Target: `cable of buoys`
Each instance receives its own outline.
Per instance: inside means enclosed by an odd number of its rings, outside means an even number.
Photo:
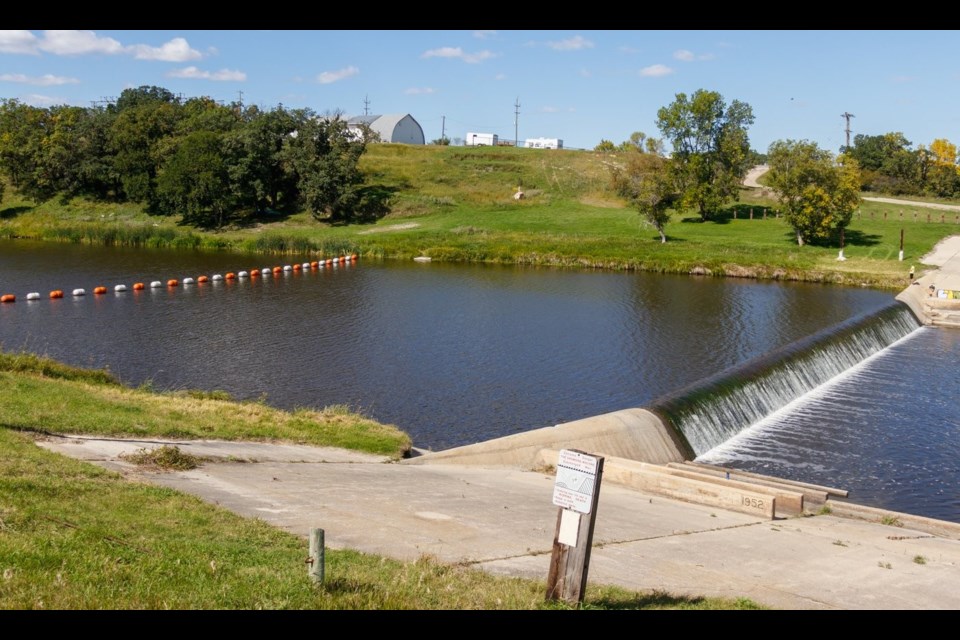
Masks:
[[[170,287],[174,287],[178,286],[178,281],[175,279],[169,279],[167,282],[167,286]]]
[[[135,290],[143,290],[144,288],[144,283],[140,282],[136,282],[138,283],[134,283],[133,288]]]
[[[31,300],[39,300],[40,296],[39,292],[31,292],[27,294],[26,298],[28,301]]]
[[[73,290],[72,295],[75,296],[79,297],[80,296],[84,296],[86,292],[83,288],[78,288]]]
[[[127,286],[124,284],[119,284],[114,287],[115,292],[123,292],[127,291]]]
[[[318,266],[318,261],[311,261],[310,264],[310,268],[313,269],[317,269],[319,265]]]
[[[49,296],[52,300],[53,299],[63,298],[63,294],[64,295],[62,290],[54,290],[50,292]]]
[[[247,271],[243,270],[237,273],[237,277],[243,279],[241,278],[246,278],[250,275]]]
[[[204,283],[208,282],[208,278],[206,275],[202,275],[197,278],[197,282],[200,283]]]
[[[16,296],[13,294],[5,294],[0,297],[0,303],[12,303],[16,301]]]
[[[225,279],[228,280],[232,280],[236,279],[236,275],[234,273],[230,272],[229,272],[225,275]]]
[[[186,285],[193,284],[195,283],[195,279],[191,277],[187,277],[183,279],[183,284]]]
[[[212,277],[212,281],[216,282],[219,281],[223,280],[223,276],[219,274],[214,274]]]
[[[153,288],[159,288],[163,286],[163,283],[160,281],[152,281],[150,285],[152,289]]]
[[[108,289],[104,286],[98,286],[94,288],[93,293],[96,295],[101,295],[106,293]]]
[[[260,270],[263,275],[268,275],[271,273],[271,269],[266,267]]]

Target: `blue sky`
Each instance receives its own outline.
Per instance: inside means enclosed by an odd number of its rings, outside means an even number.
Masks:
[[[0,96],[42,106],[62,103],[85,106],[104,97],[116,97],[126,87],[158,84],[186,97],[205,95],[228,102],[239,99],[264,106],[309,107],[320,113],[338,110],[347,115],[363,114],[365,97],[371,113],[410,113],[421,125],[428,140],[439,138],[444,127],[449,138],[464,138],[468,132],[496,133],[503,139],[514,139],[514,102],[519,99],[518,137],[560,137],[569,148],[592,148],[603,138],[618,143],[637,130],[659,137],[655,113],[678,94],[707,89],[752,105],[756,121],[750,129],[751,147],[763,153],[775,139],[808,139],[835,153],[844,142],[845,112],[853,113],[853,135],[901,131],[916,146],[943,137],[960,143],[960,66],[957,31],[750,31],[670,30],[643,31],[417,30],[306,31],[144,30],[46,31],[0,31]]]

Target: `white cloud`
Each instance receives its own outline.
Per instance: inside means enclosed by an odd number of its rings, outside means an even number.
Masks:
[[[644,77],[659,77],[671,74],[675,71],[671,68],[662,64],[655,64],[645,67],[640,70],[639,74]]]
[[[75,83],[79,83],[79,79],[61,76],[55,76],[51,74],[47,74],[38,77],[21,74],[11,74],[0,74],[0,81],[12,82],[16,82],[40,86],[51,86]]]
[[[695,54],[688,50],[682,49],[674,52],[673,57],[678,60],[689,62],[695,60]]]
[[[22,102],[35,107],[43,107],[63,104],[67,104],[66,100],[59,98],[36,94],[29,94],[22,97]]]
[[[352,65],[337,71],[325,71],[317,75],[317,81],[322,84],[329,84],[358,74],[360,69]]]
[[[447,58],[456,58],[472,64],[478,63],[490,58],[495,57],[495,54],[487,50],[483,50],[473,53],[467,53],[460,47],[441,47],[436,49],[428,50],[421,55],[421,58],[430,58],[434,57]]]
[[[126,48],[117,40],[107,37],[99,37],[92,31],[68,30],[47,30],[38,44],[39,48],[43,51],[57,55],[78,55],[92,53],[113,54],[124,53]]]
[[[617,49],[623,53],[632,54],[639,53],[640,49],[634,47],[628,46],[621,46]]]
[[[139,44],[132,47],[135,59],[154,60],[172,62],[182,62],[199,59],[203,57],[200,51],[191,48],[187,40],[181,37],[177,37],[159,46],[161,47],[152,47],[148,45]]]
[[[0,53],[38,54],[42,52],[58,55],[68,56],[90,54],[104,54],[108,55],[125,54],[133,55],[137,59],[173,62],[183,62],[202,58],[203,54],[190,46],[185,38],[177,37],[157,47],[144,44],[137,44],[126,46],[113,38],[98,36],[94,31],[84,30],[43,30],[43,37],[39,38],[29,30],[8,30],[0,32]],[[216,53],[215,49],[211,48],[211,53]]]
[[[236,70],[224,69],[214,72],[199,69],[195,66],[189,66],[184,68],[173,70],[167,73],[167,77],[190,79],[203,79],[217,81],[246,81],[246,73]]]
[[[503,73],[499,73],[493,78],[498,81],[506,79],[507,75]]]
[[[497,30],[475,30],[473,33],[474,37],[482,39],[493,36],[497,34]]]
[[[559,41],[548,42],[547,45],[556,50],[570,51],[573,50],[579,50],[587,48],[592,48],[595,44],[591,41],[586,39],[579,35],[578,35],[571,38]]]
[[[38,39],[33,33],[28,30],[0,30],[0,53],[29,54],[37,55],[39,52],[37,48]]]
[[[560,109],[556,107],[550,106],[543,106],[538,110],[542,113],[556,113],[560,111]]]
[[[410,88],[406,89],[404,93],[408,95],[424,95],[436,93],[436,89],[429,87],[423,88]]]

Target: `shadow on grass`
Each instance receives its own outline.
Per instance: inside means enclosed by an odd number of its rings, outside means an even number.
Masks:
[[[21,206],[15,206],[0,210],[0,219],[8,219],[13,218],[22,213],[25,213],[35,208],[32,206],[23,205]]]
[[[636,594],[622,597],[612,596],[585,600],[583,609],[622,610],[659,609],[702,609],[706,610],[721,609],[761,609],[762,607],[747,599],[741,599],[725,601],[697,596],[693,597],[657,592],[646,594]]]
[[[844,236],[844,246],[849,246],[866,247],[878,245],[882,239],[882,235],[868,233],[858,230],[854,230],[846,229]],[[806,241],[807,245],[820,248],[827,248],[840,249],[840,237],[838,233],[837,235],[822,239],[814,239]],[[784,234],[784,238],[795,244],[796,244],[796,234],[792,229]]]
[[[376,184],[363,187],[358,190],[359,196],[359,204],[350,217],[332,218],[328,220],[332,226],[343,226],[347,224],[371,224],[384,217],[390,212],[389,203],[392,196],[399,191],[399,187]]]

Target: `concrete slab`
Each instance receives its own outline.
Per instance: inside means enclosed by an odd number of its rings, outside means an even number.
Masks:
[[[143,447],[145,441],[122,442],[114,439],[52,438],[37,443],[53,451],[79,457],[207,500],[247,517],[256,517],[305,538],[312,527],[323,527],[328,548],[350,548],[409,561],[428,554],[444,562],[470,564],[497,574],[545,580],[558,509],[552,504],[553,476],[538,472],[453,464],[406,465],[344,452],[342,458],[326,450],[308,451],[283,445],[275,453],[256,443],[179,442],[182,449],[216,451],[222,460],[188,472],[161,473],[137,471],[117,456]],[[678,501],[607,483],[601,489],[589,582],[613,584],[636,590],[661,590],[680,594],[746,597],[777,608],[896,609],[960,609],[960,541],[910,529],[826,515],[773,520]]]

